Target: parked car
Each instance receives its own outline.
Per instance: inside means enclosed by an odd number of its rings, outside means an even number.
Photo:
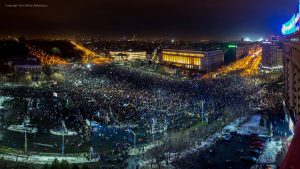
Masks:
[[[239,158],[243,161],[247,162],[256,163],[257,162],[257,158],[250,156],[242,156]]]

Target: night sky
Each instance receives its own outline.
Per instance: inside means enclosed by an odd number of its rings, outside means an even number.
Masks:
[[[241,37],[248,36],[253,38],[266,37],[271,34],[275,33],[279,34],[282,24],[291,18],[293,14],[297,11],[298,0],[2,0],[0,10],[0,35],[4,37],[9,35],[31,37],[70,37],[78,35],[97,35],[105,37],[116,37],[124,35],[132,36],[133,35],[147,37],[160,36],[179,39],[240,39]],[[7,7],[6,4],[35,4],[33,3],[43,4],[49,6],[40,8],[34,7]]]

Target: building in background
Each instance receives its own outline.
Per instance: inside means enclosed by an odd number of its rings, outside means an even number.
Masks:
[[[253,45],[245,44],[239,44],[237,45],[229,44],[225,50],[224,55],[224,60],[225,64],[228,64],[236,60],[248,55],[250,50],[252,46]]]
[[[251,46],[249,45],[237,45],[236,52],[236,59],[238,59],[248,55],[251,48]]]
[[[247,44],[249,43],[240,43],[236,45],[234,44],[230,44],[225,48],[224,53],[224,60],[225,64],[228,64],[236,60],[246,56],[250,54],[251,52],[249,51],[254,51],[259,47],[255,44],[253,43]]]
[[[224,49],[224,63],[227,64],[228,64],[236,60],[237,58],[237,49],[238,49],[237,45],[229,44],[231,45],[226,46],[228,47]]]
[[[280,36],[278,35],[271,35],[271,42],[274,42],[272,43],[276,42],[276,43],[281,41],[282,40]]]
[[[181,67],[191,69],[195,69],[207,72],[215,69],[224,64],[224,53],[222,50],[206,51],[200,51],[184,50],[164,49],[163,49],[161,53],[160,59],[160,63],[168,65],[174,65],[178,67]]]
[[[114,58],[116,60],[122,61],[123,60],[128,60],[130,61],[138,59],[141,60],[145,60],[147,59],[147,55],[146,51],[110,51],[110,56]]]
[[[9,66],[15,70],[13,71],[17,74],[23,74],[27,73],[34,74],[40,74],[42,71],[42,65],[41,65],[39,60],[34,56],[30,55],[26,55],[28,56],[18,56],[13,58],[7,63],[8,65]]]
[[[277,43],[263,43],[262,46],[262,64],[261,62],[262,68],[267,69],[273,70],[274,69],[281,69],[283,65],[283,47],[281,44]]]

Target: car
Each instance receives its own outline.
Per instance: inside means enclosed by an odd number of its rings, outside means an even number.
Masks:
[[[251,146],[258,147],[262,147],[263,149],[264,145],[263,144],[257,143],[252,143]]]
[[[253,137],[255,138],[251,138],[251,141],[259,141],[264,142],[264,140],[258,137]]]
[[[232,137],[232,135],[228,133],[226,133],[220,137],[222,138],[222,139],[226,141],[229,141]]]
[[[263,147],[265,145],[263,143],[259,142],[252,142],[251,145],[254,146],[258,146]]]
[[[252,149],[261,150],[265,149],[261,146],[252,146],[252,145],[248,148]]]
[[[251,134],[250,137],[252,139],[254,139],[259,138],[257,134]]]
[[[254,155],[258,155],[262,153],[262,151],[255,149],[247,149],[247,152]]]
[[[256,163],[257,162],[257,158],[250,156],[242,156],[239,158],[243,161],[247,162]]]

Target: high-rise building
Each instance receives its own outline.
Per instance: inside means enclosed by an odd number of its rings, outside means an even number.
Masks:
[[[286,105],[292,113],[296,113],[299,114],[300,112],[300,45],[296,42],[285,42],[284,45],[284,97]]]
[[[282,34],[285,35],[286,41],[284,44],[284,90],[285,110],[288,109],[289,113],[294,121],[294,122],[299,120],[300,106],[300,47],[299,38],[300,30],[299,32],[300,18],[300,1],[299,1],[297,14],[296,12],[291,19],[282,25]],[[300,132],[300,125],[298,121],[295,130],[295,134],[291,142],[284,160],[280,166],[281,169],[300,168],[299,157],[300,153],[300,136],[299,138]]]
[[[230,44],[225,50],[225,56],[224,60],[225,64],[231,63],[232,62],[245,56],[249,54],[250,46],[250,45],[241,44],[235,45]]]
[[[222,50],[206,51],[198,51],[186,50],[182,50],[164,49],[161,54],[160,59],[160,63],[164,64],[168,64],[186,68],[191,69],[196,69],[207,72],[217,68],[218,67],[224,64],[224,54]]]
[[[281,68],[283,65],[283,50],[282,45],[277,44],[273,43],[264,43],[266,44],[262,44],[262,67],[265,68],[270,68],[268,69],[275,68]]]
[[[279,42],[281,39],[281,37],[277,35],[271,35],[271,42]]]

